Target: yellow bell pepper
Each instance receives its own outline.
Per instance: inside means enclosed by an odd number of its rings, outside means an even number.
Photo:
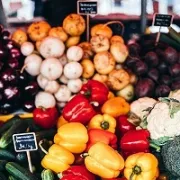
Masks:
[[[99,142],[90,147],[88,154],[85,158],[84,162],[87,169],[94,174],[99,176],[103,178],[115,178],[119,175],[121,170],[124,168],[124,160],[120,154],[115,150],[106,144],[101,142]]]
[[[116,124],[116,119],[110,115],[106,114],[100,115],[102,114],[98,114],[94,116],[90,121],[88,125],[88,129],[95,129],[93,128],[105,130],[109,131],[113,133],[115,132]]]
[[[156,157],[153,154],[149,153],[138,153],[131,155],[126,159],[125,163],[124,176],[129,180],[155,180],[157,177],[159,173],[158,172],[158,161]]]
[[[72,122],[63,125],[59,128],[57,133],[54,137],[54,143],[60,145],[65,148],[69,151],[73,153],[81,153],[86,149],[86,145],[88,141],[88,133],[86,127],[82,124],[78,122]]]
[[[130,108],[130,106],[128,102],[126,102],[126,100],[124,98],[120,97],[113,97],[109,99],[103,104],[103,105],[101,109],[101,112],[107,114],[108,114],[116,118],[117,117],[121,115],[125,115],[129,112]]]
[[[46,169],[50,169],[56,173],[59,173],[64,171],[68,169],[73,162],[74,162],[75,158],[73,154],[61,146],[54,144],[49,148],[48,152],[49,153],[45,155],[41,162],[42,167]]]
[[[57,129],[63,125],[68,123],[69,122],[65,120],[62,115],[58,118],[57,123]]]

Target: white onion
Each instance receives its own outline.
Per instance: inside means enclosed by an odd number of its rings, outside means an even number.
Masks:
[[[63,74],[62,74],[59,79],[60,82],[64,84],[67,84],[68,82],[68,78]]]
[[[77,46],[70,46],[72,47],[68,48],[67,53],[67,57],[69,61],[80,61],[82,59],[83,55],[83,49],[81,47]]]
[[[69,79],[75,79],[79,78],[82,74],[83,73],[83,69],[80,63],[76,62],[72,61],[74,62],[70,62],[68,63],[64,66],[64,70],[63,71],[65,76]]]
[[[45,91],[50,93],[53,94],[57,92],[60,86],[60,85],[57,81],[53,80],[55,81],[48,81],[47,85],[45,87]]]
[[[63,71],[63,69],[62,65],[58,59],[54,58],[48,58],[46,59],[42,62],[40,70],[41,74],[49,80],[54,80],[58,79],[61,75]]]
[[[58,91],[54,94],[57,101],[62,102],[66,102],[70,99],[71,95],[71,91],[69,89],[66,85],[61,85]]]
[[[25,56],[27,56],[33,53],[34,49],[34,47],[33,43],[29,42],[25,42],[22,44],[20,50],[21,48],[21,53]]]
[[[37,78],[38,85],[43,89],[45,88],[48,83],[49,80],[46,78],[41,74],[39,74]]]
[[[70,90],[72,93],[78,93],[80,90],[82,86],[82,81],[79,79],[70,79],[67,84],[67,86]]]
[[[36,108],[40,107],[49,108],[55,107],[56,103],[56,101],[53,95],[47,92],[40,91],[36,96],[35,99],[35,104]]]
[[[32,76],[36,76],[40,74],[40,69],[42,62],[42,58],[39,56],[35,54],[30,54],[32,55],[27,56],[24,61],[24,67],[25,69],[28,73],[29,74]]]
[[[68,60],[66,54],[63,54],[59,59],[59,60],[61,63],[63,67],[66,63],[67,65]]]
[[[48,58],[53,57],[58,58],[63,55],[63,54],[65,50],[65,46],[63,42],[64,41],[62,41],[58,38],[50,36],[49,36],[42,40],[42,41],[40,45],[39,50],[40,54],[45,58]]]

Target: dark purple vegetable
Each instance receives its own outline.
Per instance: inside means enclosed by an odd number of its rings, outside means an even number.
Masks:
[[[129,55],[133,57],[138,57],[140,54],[141,49],[140,45],[136,43],[133,43],[128,45]]]
[[[0,80],[0,91],[1,93],[4,89],[4,84],[2,80]]]
[[[38,83],[35,81],[33,81],[29,83],[28,82],[27,86],[24,87],[24,91],[27,95],[32,96],[36,95],[39,89]]]
[[[3,32],[2,30],[1,36],[2,40],[6,40],[10,39],[10,32],[6,30],[4,30]]]
[[[0,47],[0,61],[5,61],[7,57],[7,53],[8,54],[6,50],[6,49]]]
[[[1,60],[0,63],[0,72],[3,68],[4,64]]]
[[[5,47],[10,50],[11,49],[16,47],[16,46],[15,42],[11,40],[7,40],[5,44]]]
[[[0,35],[3,31],[4,27],[0,24]]]
[[[19,60],[17,58],[13,58],[11,56],[8,60],[8,62],[7,62],[9,67],[13,69],[18,69],[20,66]]]
[[[15,84],[17,83],[17,79],[16,72],[12,69],[9,68],[7,69],[3,72],[2,72],[1,76],[1,80],[6,84],[12,84],[10,85]]]
[[[149,96],[147,97],[152,97],[154,92],[155,83],[149,78],[146,78],[142,79],[138,80],[138,81],[135,88],[135,94],[137,98],[144,97]]]
[[[141,61],[138,57],[129,57],[131,56],[127,57],[126,61],[125,62],[125,63],[127,67],[132,69],[136,63],[136,62]]]
[[[13,103],[7,102],[1,102],[0,105],[0,114],[8,114],[14,112],[16,108],[15,107]]]
[[[159,80],[159,84],[164,84],[169,86],[170,85],[172,81],[170,76],[168,75],[162,75]]]
[[[20,95],[20,91],[18,87],[9,86],[5,88],[3,94],[5,100],[10,101],[14,101],[19,99]]]
[[[31,112],[35,109],[35,107],[34,100],[28,100],[30,101],[26,101],[23,103],[23,107],[22,107],[24,111]]]
[[[176,77],[180,76],[180,63],[175,63],[177,64],[173,64],[173,65],[169,67],[169,71],[171,76]]]
[[[10,57],[19,59],[21,55],[21,53],[19,49],[17,48],[14,48],[10,49]]]
[[[180,81],[175,81],[171,84],[171,88],[172,90],[176,90],[180,89]]]
[[[28,76],[26,72],[24,70],[22,73],[19,71],[18,70],[17,75],[18,85],[22,87],[26,86],[26,85],[28,82]]]
[[[173,64],[177,62],[179,58],[178,52],[173,48],[172,47],[168,47],[164,52],[164,60],[169,64]]]
[[[167,74],[168,72],[168,65],[163,61],[161,61],[158,66],[159,73],[162,74]]]
[[[157,82],[159,78],[159,71],[155,68],[153,68],[149,70],[148,73],[148,77],[152,79],[153,81]]]
[[[147,63],[145,63],[142,61],[137,61],[134,66],[133,69],[133,70],[135,73],[135,74],[140,76],[146,74],[148,72],[148,68],[146,64]]]
[[[168,97],[169,94],[171,90],[169,86],[165,85],[160,85],[156,87],[155,94],[156,97]]]
[[[151,51],[147,53],[146,53],[145,57],[145,61],[148,65],[148,66],[152,67],[156,67],[159,63],[159,59],[156,53],[152,51]]]

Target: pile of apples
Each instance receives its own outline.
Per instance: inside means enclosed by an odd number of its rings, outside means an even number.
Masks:
[[[133,84],[136,83],[136,76],[122,66],[123,65],[128,55],[128,50],[122,37],[118,35],[113,35],[112,31],[107,24],[98,24],[91,28],[91,35],[90,42],[85,41],[81,42],[81,36],[85,31],[86,27],[86,23],[82,16],[75,14],[69,14],[63,21],[62,26],[56,27],[51,27],[46,21],[34,22],[27,29],[27,31],[23,31],[18,29],[12,34],[12,40],[19,44],[21,52],[25,58],[21,72],[27,72],[34,80],[35,78],[40,89],[35,98],[35,107],[40,107],[49,108],[57,105],[61,110],[71,98],[75,94],[79,92],[83,83],[90,79],[94,79],[106,84],[110,90],[118,96],[124,97],[127,101],[131,101],[134,96],[134,91]]]

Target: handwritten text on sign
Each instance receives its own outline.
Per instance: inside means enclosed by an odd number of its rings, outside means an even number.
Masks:
[[[34,151],[38,149],[37,146],[36,136],[35,133],[31,132],[33,133],[28,133],[14,134],[13,137],[14,147],[16,152],[29,151]]]
[[[77,5],[78,14],[86,15],[91,14],[97,14],[97,1],[88,1],[90,2],[86,1],[79,1],[78,0]]]
[[[155,14],[153,22],[153,25],[156,26],[168,27],[172,24],[173,16],[172,15],[162,14]]]

